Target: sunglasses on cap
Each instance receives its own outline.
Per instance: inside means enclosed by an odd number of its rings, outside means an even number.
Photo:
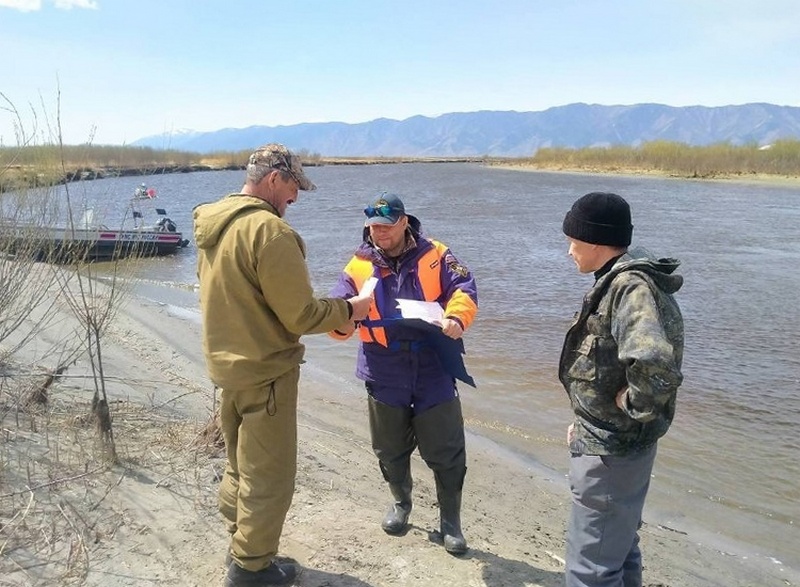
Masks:
[[[391,218],[393,210],[390,205],[386,204],[377,207],[369,206],[363,210],[367,218],[382,217]]]

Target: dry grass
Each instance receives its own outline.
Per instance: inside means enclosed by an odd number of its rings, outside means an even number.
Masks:
[[[499,164],[528,166],[548,170],[576,170],[590,172],[635,173],[652,173],[689,178],[724,178],[772,175],[770,176],[800,177],[800,140],[782,140],[766,148],[754,144],[738,146],[727,144],[719,144],[704,146],[692,146],[680,143],[661,141],[645,143],[638,147],[614,146],[577,149],[565,148],[548,148],[538,150],[533,157],[493,161]]]
[[[244,169],[252,150],[229,152],[222,151],[203,154],[173,150],[160,150],[144,147],[90,145],[70,146],[45,145],[33,147],[0,147],[0,193],[35,187],[50,186],[79,180],[138,175],[151,175],[177,172],[234,169]],[[391,163],[438,162],[481,162],[482,158],[466,157],[323,157],[319,154],[301,150],[297,152],[306,166],[333,165],[366,165]]]
[[[22,377],[18,369],[6,366],[0,386],[0,585],[81,585],[85,582],[96,546],[112,540],[119,527],[135,525],[124,509],[116,505],[115,494],[125,477],[148,478],[154,487],[174,486],[195,500],[196,506],[213,512],[215,506],[215,493],[208,483],[208,471],[218,478],[222,466],[217,458],[221,450],[212,427],[170,415],[161,409],[115,401],[112,412],[118,462],[109,459],[89,402],[81,400],[79,394],[63,389],[46,374],[36,378]],[[29,398],[47,385],[46,401],[29,402]]]

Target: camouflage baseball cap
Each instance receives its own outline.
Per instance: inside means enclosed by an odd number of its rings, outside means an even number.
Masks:
[[[308,179],[303,170],[300,158],[294,154],[282,144],[275,143],[271,143],[262,146],[252,153],[248,161],[248,165],[254,165],[263,166],[288,172],[297,182],[301,190],[308,191],[312,191],[316,189],[316,185]]]

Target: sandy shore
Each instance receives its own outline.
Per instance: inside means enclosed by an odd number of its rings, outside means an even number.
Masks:
[[[112,587],[160,585],[201,586],[222,585],[227,539],[216,509],[217,478],[225,462],[201,434],[213,408],[214,394],[202,362],[198,323],[174,314],[167,305],[130,299],[107,333],[103,349],[119,464],[104,468],[95,428],[85,422],[93,390],[86,361],[79,358],[49,390],[48,405],[22,410],[19,405],[20,388],[44,381],[43,369],[54,369],[62,356],[53,350],[71,323],[65,314],[25,352],[26,363],[7,371],[0,397],[3,410],[0,485],[0,586],[77,585]],[[282,539],[281,552],[304,568],[296,584],[304,587],[465,586],[508,587],[538,586],[555,587],[563,583],[564,528],[570,502],[565,480],[545,478],[515,453],[468,430],[468,473],[464,496],[463,526],[471,551],[460,559],[447,554],[437,540],[438,520],[432,476],[416,455],[414,460],[415,504],[407,534],[390,538],[378,526],[389,498],[370,448],[363,397],[341,393],[322,378],[302,377],[299,411],[299,467],[296,492]],[[646,585],[678,587],[743,585],[764,587],[800,584],[780,566],[754,568],[749,561],[703,545],[694,537],[646,522],[642,532]]]
[[[558,173],[582,175],[608,175],[634,177],[648,177],[668,179],[732,183],[737,183],[794,187],[800,186],[800,176],[748,173],[750,174],[721,174],[710,177],[688,177],[664,171],[648,169],[606,168],[595,167],[583,168],[572,168],[557,166],[541,166],[524,163],[492,163],[487,166],[492,168],[527,172]]]

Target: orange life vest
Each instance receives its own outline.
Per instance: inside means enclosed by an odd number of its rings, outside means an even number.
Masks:
[[[440,277],[441,269],[441,259],[447,249],[444,244],[431,240],[433,246],[417,260],[417,270],[416,274],[423,293],[424,301],[436,301],[442,294]],[[356,290],[359,291],[366,280],[373,275],[376,268],[369,260],[357,257],[353,257],[344,270],[353,279]],[[381,326],[362,327],[359,328],[361,341],[371,343],[376,342],[387,348],[388,344],[385,328]],[[373,302],[368,315],[367,321],[381,321],[383,317],[379,313],[377,305]],[[375,276],[381,279],[390,273],[389,268],[380,268],[380,274]]]

